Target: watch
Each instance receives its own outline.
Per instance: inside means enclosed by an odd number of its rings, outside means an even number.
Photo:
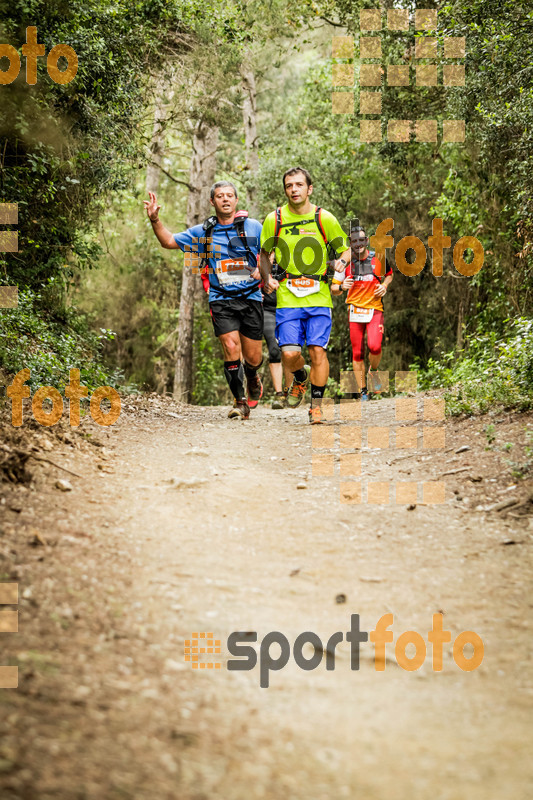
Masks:
[[[345,267],[347,266],[347,262],[343,259],[341,257],[340,262]]]

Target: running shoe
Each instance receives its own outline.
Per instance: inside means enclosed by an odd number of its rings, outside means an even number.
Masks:
[[[293,379],[287,395],[287,403],[289,407],[294,408],[298,407],[302,402],[305,396],[309,384],[310,366],[304,365],[304,369],[306,372],[307,376],[304,382],[300,383]]]
[[[364,390],[361,393],[361,401],[369,401],[370,398],[369,397],[366,389],[362,389]]]
[[[322,424],[324,420],[323,419],[322,408],[318,405],[316,406],[311,406],[308,413],[309,417],[310,424]]]
[[[239,418],[244,420],[249,419],[250,415],[250,408],[248,403],[246,399],[236,400],[235,399],[233,407],[228,414],[228,419],[239,419]]]
[[[255,376],[247,381],[248,396],[247,400],[249,408],[252,409],[256,408],[263,394],[263,384],[258,374],[256,372]]]
[[[286,404],[286,396],[285,392],[277,392],[271,406],[273,410],[274,409],[278,410],[284,408]]]
[[[378,393],[382,388],[382,384],[380,380],[378,371],[373,371],[369,368],[368,375],[369,387],[371,391]]]

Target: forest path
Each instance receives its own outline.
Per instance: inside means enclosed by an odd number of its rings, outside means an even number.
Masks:
[[[8,496],[3,541],[15,564],[1,579],[17,578],[21,594],[19,632],[3,639],[8,654],[19,666],[20,688],[1,692],[0,790],[3,798],[140,800],[359,799],[370,800],[495,800],[531,797],[531,671],[526,672],[531,645],[530,597],[525,587],[531,575],[529,519],[473,509],[513,494],[494,454],[485,452],[480,422],[448,422],[445,449],[398,452],[394,448],[369,450],[363,433],[363,477],[378,482],[429,480],[449,471],[446,502],[436,505],[397,503],[392,489],[388,506],[341,502],[340,475],[312,477],[312,443],[339,446],[358,425],[344,419],[310,429],[306,409],[275,411],[261,406],[247,422],[227,420],[225,408],[150,406],[141,409],[127,405],[113,429],[90,429],[107,438],[106,448],[67,444],[50,458],[84,477],[80,480],[41,463],[35,475],[35,493],[16,486]],[[256,651],[267,633],[279,630],[291,645],[289,664],[270,674],[270,688],[260,688],[259,665],[249,671],[228,671],[227,637],[234,631],[258,632]],[[433,672],[429,644],[424,665],[414,673],[397,665],[394,646],[402,631],[418,631],[426,642],[435,612],[441,612],[453,640],[444,646],[443,671]],[[387,612],[395,616],[384,672],[374,670],[374,644],[361,643],[360,670],[350,670],[350,614],[360,614],[361,629],[370,632]],[[333,671],[326,671],[324,660],[311,672],[297,667],[291,650],[297,635],[313,630],[324,643],[337,631],[344,632]],[[184,661],[184,645],[194,632],[212,632],[221,641],[222,655],[199,659],[221,661],[222,669],[194,669]],[[460,670],[452,656],[453,641],[463,629],[478,632],[486,651],[482,665],[472,673]],[[394,425],[394,399],[364,404],[362,428]],[[64,495],[50,485],[57,477],[68,478],[74,489]],[[524,415],[501,424],[524,426]]]

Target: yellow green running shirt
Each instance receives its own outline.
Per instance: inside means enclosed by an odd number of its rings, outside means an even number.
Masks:
[[[276,261],[282,263],[289,273],[300,274],[306,272],[300,260],[300,269],[295,265],[294,252],[298,242],[306,235],[317,242],[322,251],[322,265],[317,269],[313,269],[313,275],[320,276],[326,272],[327,251],[324,240],[314,219],[316,206],[312,206],[310,211],[303,215],[292,214],[287,204],[281,207],[281,221],[283,225],[278,237],[287,244],[290,259],[287,266],[283,261],[282,251],[276,246]],[[277,308],[315,307],[333,307],[328,283],[321,281],[319,291],[304,297],[296,297],[287,286],[287,280],[283,280],[277,291]],[[321,223],[329,243],[333,245],[338,256],[350,246],[346,235],[335,216],[322,208],[320,215]],[[270,252],[273,248],[276,223],[276,212],[274,211],[265,218],[261,235],[261,247]],[[314,251],[309,246],[302,250],[300,245],[299,252],[304,264],[312,264],[315,257]]]

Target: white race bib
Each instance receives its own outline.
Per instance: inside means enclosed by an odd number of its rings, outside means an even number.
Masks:
[[[287,281],[287,287],[292,294],[297,297],[305,297],[311,295],[320,291],[320,281],[305,277],[299,278],[289,278]]]
[[[373,317],[374,309],[369,309],[365,308],[357,307],[350,305],[349,322],[355,322],[366,323],[370,321]]]
[[[225,285],[238,283],[249,280],[252,280],[250,270],[248,267],[248,262],[244,260],[230,259],[216,261],[215,273],[220,284]]]

